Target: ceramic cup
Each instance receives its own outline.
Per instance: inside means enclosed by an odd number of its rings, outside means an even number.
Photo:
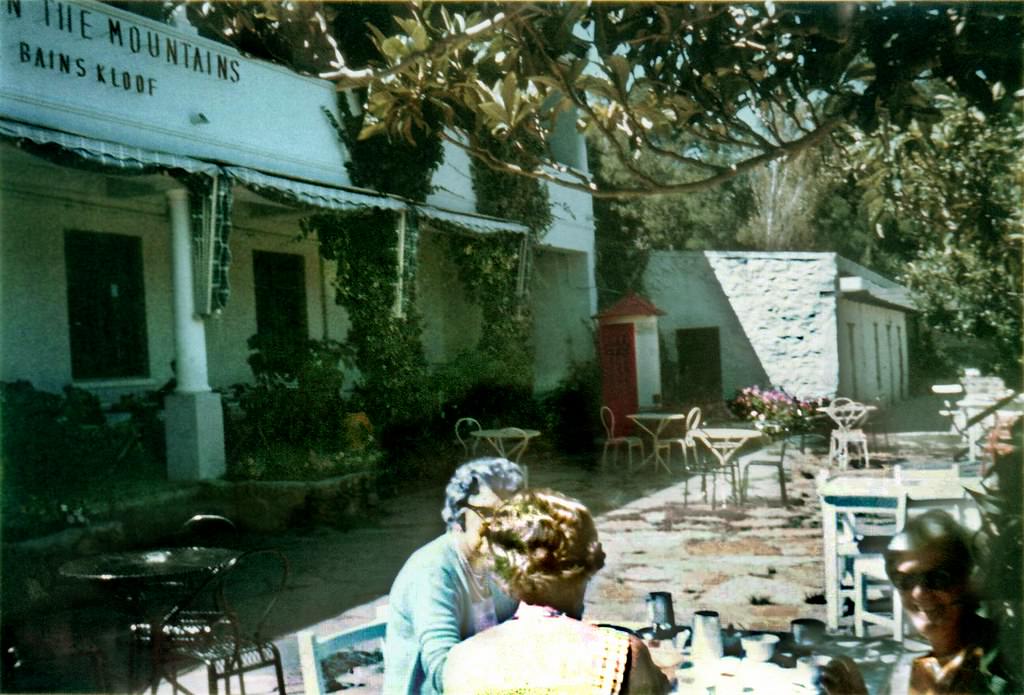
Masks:
[[[760,634],[754,634],[741,637],[741,643],[746,659],[756,662],[765,662],[770,660],[774,654],[775,649],[780,639],[777,635],[765,633]]]
[[[815,692],[819,687],[818,683],[820,676],[821,669],[825,667],[832,659],[832,657],[821,655],[812,655],[798,658],[796,664],[796,676],[799,683],[805,687],[810,688],[811,692]]]
[[[799,618],[790,622],[790,629],[794,642],[799,645],[813,645],[819,643],[825,635],[826,627],[825,623],[819,620],[810,618]]]
[[[724,653],[719,614],[715,611],[703,610],[694,612],[693,620],[691,656],[694,660],[707,659],[721,659]]]

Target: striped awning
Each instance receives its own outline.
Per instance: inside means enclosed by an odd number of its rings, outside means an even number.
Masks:
[[[415,210],[419,216],[475,233],[507,232],[525,234],[529,231],[524,225],[502,219],[470,213],[452,211],[426,204],[415,204],[400,198],[365,189],[322,185],[271,175],[245,167],[219,165],[189,157],[110,142],[0,118],[0,137],[58,148],[55,152],[35,152],[43,156],[56,157],[58,153],[71,153],[91,165],[118,169],[133,173],[172,169],[212,176],[225,174],[236,182],[254,191],[292,204],[345,211],[358,209]]]
[[[429,205],[422,204],[414,206],[418,214],[423,217],[436,220],[459,227],[471,232],[480,233],[506,232],[526,234],[529,230],[525,225],[497,218],[481,215],[451,211]]]
[[[96,139],[8,120],[0,118],[0,137],[42,145],[57,145],[61,151],[71,153],[93,164],[138,173],[163,169],[175,169],[193,173],[213,175],[219,171],[218,165],[193,158]]]
[[[404,210],[408,206],[403,201],[367,190],[324,186],[266,174],[249,168],[228,166],[224,168],[225,173],[238,183],[259,193],[266,193],[296,204],[338,210],[350,210],[362,208],[375,208],[389,210]]]

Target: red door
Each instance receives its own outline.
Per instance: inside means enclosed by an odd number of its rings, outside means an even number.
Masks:
[[[599,345],[603,385],[602,390],[603,402],[614,412],[615,426],[614,436],[624,436],[631,430],[632,422],[627,419],[625,415],[637,412],[638,401],[635,350],[634,324],[630,323],[600,325],[599,333]]]

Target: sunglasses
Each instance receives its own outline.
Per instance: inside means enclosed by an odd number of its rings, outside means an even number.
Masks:
[[[918,586],[935,591],[945,591],[957,585],[961,578],[946,570],[940,569],[934,569],[925,572],[915,573],[894,572],[891,577],[892,584],[900,591],[909,591]]]

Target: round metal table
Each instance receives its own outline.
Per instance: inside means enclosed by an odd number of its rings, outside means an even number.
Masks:
[[[220,567],[237,555],[237,551],[224,548],[193,547],[110,553],[73,559],[60,566],[59,572],[63,577],[106,582],[116,582],[159,583],[183,579],[196,574],[206,574]]]

